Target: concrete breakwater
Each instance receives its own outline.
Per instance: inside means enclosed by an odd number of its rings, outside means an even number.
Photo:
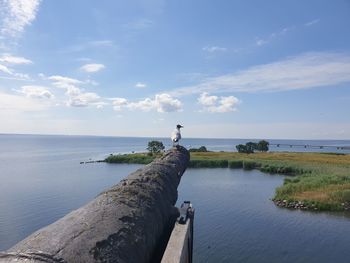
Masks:
[[[37,231],[8,250],[0,254],[0,262],[99,262],[149,262],[165,230],[177,216],[177,209],[173,208],[177,198],[177,187],[189,161],[189,152],[184,148],[180,146],[167,151],[161,158],[157,159],[150,164],[130,174],[118,184],[103,192],[86,205],[70,213],[52,224]]]

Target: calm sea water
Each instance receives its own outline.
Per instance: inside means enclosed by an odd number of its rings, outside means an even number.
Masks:
[[[194,262],[348,262],[350,257],[348,246],[350,242],[350,217],[343,213],[314,213],[288,210],[275,207],[270,200],[276,187],[282,184],[284,177],[263,174],[258,171],[250,171],[223,169],[188,169],[182,179],[179,188],[179,202],[190,199],[196,208],[195,224]],[[7,135],[0,135],[0,250],[7,249],[34,231],[53,222],[92,199],[103,190],[118,182],[131,172],[137,169],[141,165],[131,165],[98,163],[81,165],[80,161],[100,159],[111,153],[122,153],[136,151],[144,151],[150,138],[125,138],[103,137],[64,136]],[[245,142],[248,140],[210,139],[184,139],[182,145],[196,147],[204,145],[210,150],[221,151],[233,151],[236,144]],[[350,141],[292,141],[268,140],[272,143],[328,145],[350,146]],[[295,150],[302,151],[311,149],[286,147],[270,150]],[[168,148],[170,144],[167,139],[161,139]],[[330,151],[330,149],[318,149],[318,151]]]
[[[350,256],[349,246],[350,242],[350,215],[343,213],[317,213],[289,210],[276,207],[270,199],[273,195],[275,188],[283,183],[283,176],[264,174],[256,170],[249,171],[226,169],[189,169],[182,179],[179,189],[179,203],[186,199],[191,200],[196,210],[195,214],[194,237],[194,262],[228,262],[309,262],[349,262]]]

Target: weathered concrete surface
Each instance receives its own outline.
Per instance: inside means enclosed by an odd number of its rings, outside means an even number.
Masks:
[[[162,259],[161,263],[181,263],[190,262],[189,257],[190,259],[189,250],[190,244],[189,244],[191,236],[190,225],[190,219],[184,224],[180,224],[176,222],[165,251]]]
[[[167,246],[161,259],[161,263],[192,263],[193,255],[193,236],[194,214],[195,211],[189,201],[185,201],[181,206],[180,211],[180,216],[174,226],[171,234],[168,241]]]
[[[74,211],[52,224],[37,231],[4,253],[0,253],[0,262],[67,262],[71,263],[108,262],[149,262],[157,242],[162,233],[175,211],[174,205],[177,199],[177,187],[189,161],[189,152],[183,147],[179,146],[170,150],[161,158],[129,175],[118,184],[102,193],[89,203]]]

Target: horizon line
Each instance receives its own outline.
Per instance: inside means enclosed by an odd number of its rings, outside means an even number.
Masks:
[[[0,136],[4,135],[8,135],[39,136],[57,136],[78,137],[104,137],[125,138],[153,138],[166,139],[169,137],[155,136],[135,136],[113,135],[95,135],[73,134],[51,134],[29,133],[4,133],[0,132]],[[287,140],[316,141],[325,141],[329,140],[334,141],[350,141],[350,139],[334,139],[330,138],[326,139],[307,139],[285,138],[236,138],[216,137],[218,138],[210,137],[186,137],[181,139],[209,139],[230,140]]]

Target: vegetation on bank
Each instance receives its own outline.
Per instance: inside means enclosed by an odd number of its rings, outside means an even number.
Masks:
[[[104,161],[108,163],[120,163],[139,164],[147,164],[153,161],[157,156],[158,155],[151,155],[148,153],[132,153],[134,154],[130,154],[112,155],[108,156]]]
[[[285,178],[284,184],[276,189],[274,200],[276,204],[284,207],[301,208],[319,210],[340,210],[350,209],[350,155],[339,154],[282,152],[261,152],[250,154],[246,154],[234,152],[196,152],[191,152],[191,159],[189,167],[198,168],[230,168],[259,169],[260,171],[275,174],[284,174],[294,176]],[[117,155],[109,156],[105,162],[126,163],[137,163],[146,164],[152,161],[156,156],[151,156],[145,153],[136,153],[138,154]]]
[[[160,152],[164,151],[165,147],[161,141],[158,141],[154,140],[149,142],[148,141],[148,145],[147,149],[149,153],[149,155],[152,155],[162,153]]]
[[[248,154],[256,152],[254,151],[267,152],[269,149],[269,142],[264,140],[262,140],[257,143],[253,142],[248,142],[245,144],[240,144],[236,145],[236,148],[239,153],[246,153]]]
[[[189,152],[208,152],[207,148],[204,146],[202,146],[198,148],[193,148],[189,149]]]
[[[195,153],[191,154],[191,158],[192,162],[197,162],[195,167],[199,167],[198,162],[213,161],[222,163],[222,160],[226,160],[229,168],[258,169],[264,172],[285,174],[290,175],[297,175],[285,179],[284,184],[276,189],[274,200],[276,203],[285,201],[283,206],[289,207],[296,202],[302,203],[304,208],[319,210],[342,210],[350,208],[350,155],[317,153],[294,153],[278,152],[246,154],[226,152],[210,152],[208,153]]]

